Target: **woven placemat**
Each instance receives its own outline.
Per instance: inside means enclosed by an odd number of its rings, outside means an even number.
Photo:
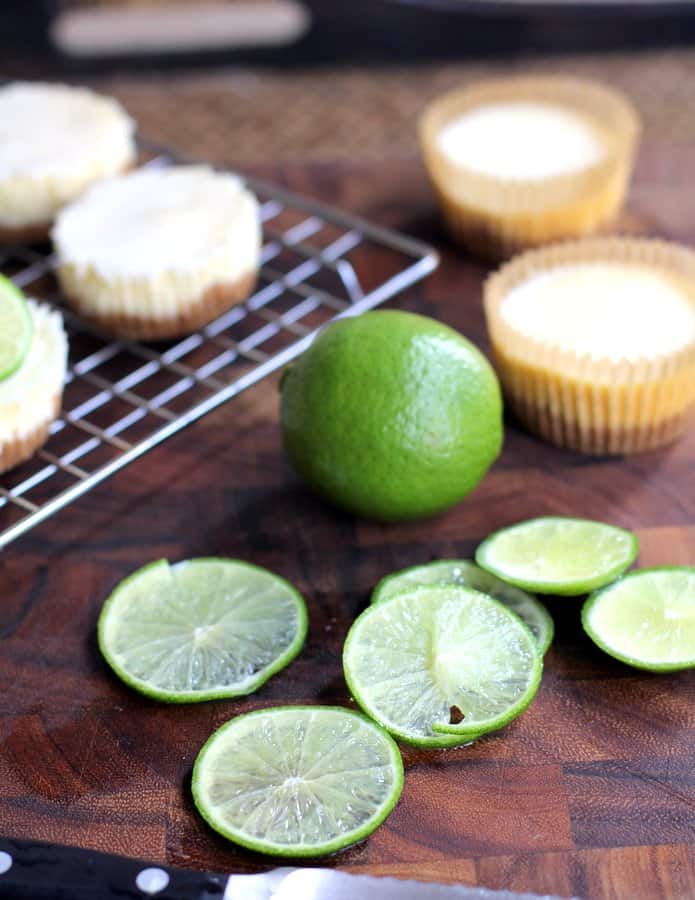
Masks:
[[[410,157],[417,153],[416,119],[427,102],[441,92],[492,74],[552,71],[597,78],[623,89],[640,109],[648,134],[679,143],[695,141],[695,49],[603,56],[579,56],[494,63],[417,66],[403,68],[294,71],[228,71],[205,74],[127,77],[123,76],[91,82],[96,86],[119,97],[139,124],[142,133],[194,155],[229,164],[280,163],[315,160],[377,160]]]

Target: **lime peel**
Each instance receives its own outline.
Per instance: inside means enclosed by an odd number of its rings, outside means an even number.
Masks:
[[[434,515],[456,504],[478,484],[501,451],[503,436],[501,389],[493,369],[478,349],[458,332],[430,318],[397,310],[381,310],[335,321],[322,330],[310,346],[287,371],[281,384],[281,425],[285,450],[292,467],[319,496],[336,506],[360,517],[385,522],[398,522]]]

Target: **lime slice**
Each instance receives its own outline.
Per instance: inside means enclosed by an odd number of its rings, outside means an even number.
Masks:
[[[504,582],[468,560],[442,560],[408,568],[385,577],[379,582],[372,595],[371,603],[379,603],[416,586],[457,584],[475,589],[492,597],[507,606],[521,618],[530,629],[537,641],[542,655],[546,652],[552,641],[554,630],[553,620],[544,606],[533,596]]]
[[[582,610],[582,623],[587,634],[604,651],[619,660],[637,668],[657,672],[667,672],[695,667],[695,567],[664,567],[636,571],[589,597]]]
[[[196,807],[212,828],[236,843],[262,853],[291,857],[315,856],[335,852],[366,838],[383,822],[398,801],[403,785],[403,766],[398,747],[385,731],[358,713],[335,707],[285,707],[260,710],[234,718],[211,736],[198,755],[193,771],[192,788]]]
[[[543,663],[534,637],[520,619],[503,605],[476,590],[452,585],[418,588],[369,607],[355,620],[346,640],[343,660],[346,680],[355,699],[368,714],[402,741],[424,747],[456,746],[508,723],[530,703],[539,685]]]
[[[164,702],[192,702],[247,694],[257,689],[273,674],[289,663],[301,649],[307,630],[306,608],[300,595],[288,582],[265,570],[233,559],[192,559],[172,566],[164,559],[144,567],[123,581],[106,601],[98,622],[98,641],[104,657],[116,674],[137,691]]]
[[[559,517],[545,517],[531,520],[500,530],[483,541],[476,551],[476,562],[487,571],[520,588],[541,593],[571,596],[587,593],[613,581],[627,569],[635,559],[639,550],[637,537],[629,531],[607,524],[590,520]]]
[[[33,323],[30,311],[24,295],[9,279],[0,274],[0,381],[13,374],[24,362],[31,344],[33,333]]]

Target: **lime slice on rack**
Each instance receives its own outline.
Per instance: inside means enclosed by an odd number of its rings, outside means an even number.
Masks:
[[[371,603],[379,603],[407,590],[419,586],[456,584],[472,588],[488,595],[504,604],[519,616],[531,630],[539,645],[541,653],[545,653],[552,641],[554,630],[553,620],[546,609],[536,598],[520,589],[506,583],[468,560],[441,560],[408,568],[384,577],[378,584],[372,595]]]
[[[164,559],[144,567],[123,581],[107,600],[98,621],[98,641],[104,657],[116,674],[137,691],[164,702],[191,702],[241,695],[254,691],[298,654],[307,631],[306,607],[300,595],[288,582],[265,570],[233,559],[193,559],[172,566]]]
[[[33,322],[29,308],[25,298],[21,291],[6,277],[0,275],[0,381],[12,375],[24,362],[31,344],[33,333]]]
[[[529,705],[539,685],[543,663],[535,640],[529,629],[503,605],[478,591],[458,586],[420,587],[369,607],[355,620],[346,640],[343,660],[346,680],[355,699],[367,713],[400,740],[422,747],[457,746],[508,723]]]
[[[582,623],[587,634],[600,648],[613,657],[634,667],[656,672],[666,672],[695,667],[695,567],[664,567],[635,571],[589,597],[582,610]]]
[[[403,785],[403,763],[397,746],[387,733],[358,713],[334,707],[284,707],[256,711],[231,720],[214,733],[201,750],[194,766],[192,784],[194,800],[199,812],[215,830],[236,843],[262,853],[291,857],[315,856],[335,852],[366,838],[383,822],[398,801]]]
[[[610,583],[625,571],[635,559],[639,550],[637,537],[633,533],[617,527],[597,521],[560,517],[548,517],[530,520],[501,530],[488,537],[478,548],[475,561],[483,568],[502,579],[520,588],[536,592],[570,596],[583,594]]]

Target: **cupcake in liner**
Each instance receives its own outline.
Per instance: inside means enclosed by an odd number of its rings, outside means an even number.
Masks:
[[[420,142],[425,164],[448,229],[456,241],[481,256],[495,260],[503,259],[519,251],[559,240],[588,236],[611,222],[622,208],[640,131],[639,118],[629,101],[616,91],[595,82],[559,76],[531,76],[489,80],[439,97],[425,111],[420,122]]]
[[[60,411],[67,364],[68,344],[60,313],[30,299],[28,303],[34,326],[32,342],[28,353],[20,368],[9,377],[0,382],[0,474],[29,459],[46,441],[51,426]]]
[[[530,430],[556,445],[591,454],[627,454],[653,449],[670,443],[684,432],[695,410],[695,252],[681,246],[653,240],[621,238],[594,238],[527,252],[504,266],[486,281],[484,297],[485,312],[496,365],[509,407]]]
[[[77,198],[87,188],[98,181],[129,169],[136,161],[135,124],[116,100],[83,88],[40,82],[14,82],[0,87],[0,242],[33,242],[48,239],[51,225],[60,209]]]
[[[261,230],[257,199],[236,175],[215,172],[207,166],[178,166],[165,169],[143,169],[96,185],[59,215],[52,234],[58,257],[57,275],[66,300],[80,316],[115,336],[144,340],[176,338],[197,330],[249,296],[256,282],[260,258]]]

